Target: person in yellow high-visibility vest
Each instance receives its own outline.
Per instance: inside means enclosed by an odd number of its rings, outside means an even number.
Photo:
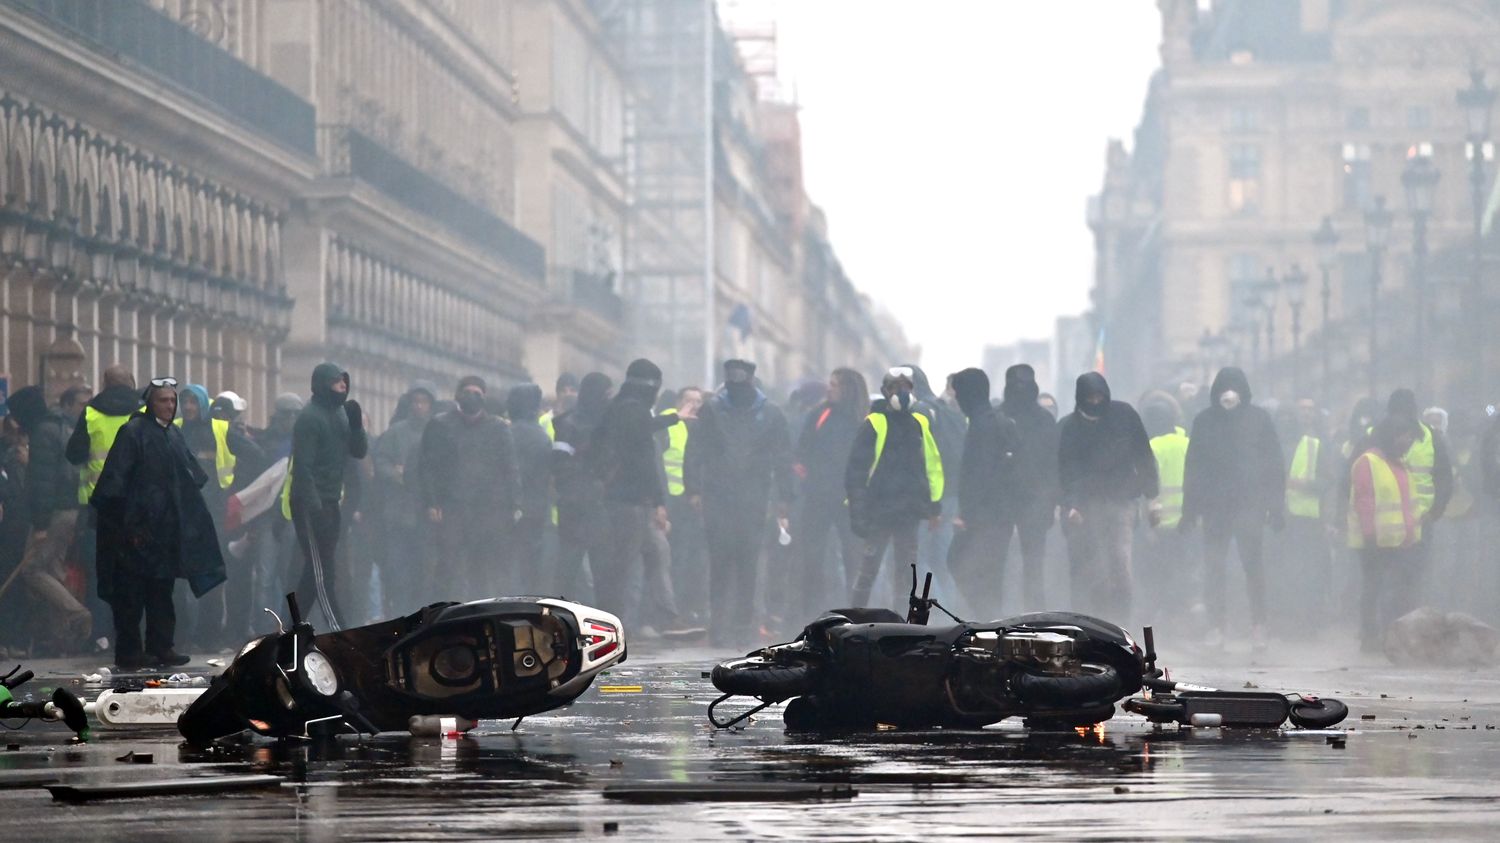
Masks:
[[[1153,593],[1162,605],[1191,604],[1199,597],[1191,587],[1196,562],[1189,559],[1188,548],[1192,542],[1177,529],[1182,517],[1183,479],[1189,437],[1181,422],[1181,410],[1174,397],[1164,392],[1154,392],[1143,399],[1139,411],[1157,467],[1158,494],[1146,503],[1147,522],[1154,528],[1137,539],[1141,564],[1135,575],[1142,593]]]
[[[1368,653],[1378,651],[1386,627],[1412,607],[1416,586],[1422,569],[1417,548],[1422,539],[1423,524],[1417,512],[1416,481],[1402,459],[1423,432],[1414,422],[1391,414],[1377,424],[1371,435],[1372,446],[1355,458],[1350,470],[1347,528],[1348,546],[1358,551],[1363,571],[1361,597],[1361,648]]]
[[[1337,446],[1324,435],[1322,413],[1314,401],[1302,398],[1296,406],[1297,438],[1291,442],[1290,459],[1287,467],[1285,499],[1288,517],[1281,558],[1282,580],[1295,584],[1295,592],[1286,595],[1294,604],[1282,607],[1294,615],[1304,612],[1322,612],[1329,608],[1332,588],[1332,549],[1328,530],[1336,509],[1329,497],[1338,487],[1339,458]]]
[[[687,445],[697,424],[698,412],[704,401],[703,391],[695,386],[687,386],[678,391],[674,407],[662,412],[680,417],[683,422],[658,432],[657,437],[663,449],[663,468],[666,476],[668,493],[667,502],[668,518],[671,528],[667,536],[672,560],[671,571],[674,593],[681,613],[702,618],[708,615],[708,578],[707,555],[701,514],[692,507],[685,492],[684,471]]]
[[[79,505],[86,507],[92,495],[110,449],[120,429],[143,405],[134,375],[124,366],[117,364],[103,370],[103,390],[89,400],[76,422],[65,448],[67,462],[79,468],[77,498]],[[88,582],[97,583],[97,523],[92,510],[85,509],[78,520],[76,547]],[[97,589],[91,589],[86,603],[93,617],[94,639],[113,631],[109,606],[97,596]]]
[[[852,532],[866,541],[863,562],[852,589],[850,606],[866,607],[887,546],[894,546],[894,563],[898,573],[917,561],[917,526],[925,519],[936,529],[946,488],[940,452],[926,415],[915,411],[913,374],[909,367],[896,367],[886,372],[881,389],[883,399],[871,411],[856,433],[845,474],[845,489],[849,503]]]

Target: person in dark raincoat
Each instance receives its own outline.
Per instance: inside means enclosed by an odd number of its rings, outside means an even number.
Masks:
[[[1074,410],[1060,424],[1059,469],[1062,507],[1066,515],[1065,531],[1069,552],[1073,608],[1123,624],[1129,622],[1132,605],[1132,545],[1138,498],[1154,499],[1159,492],[1156,461],[1144,425],[1132,405],[1111,399],[1108,383],[1100,373],[1090,371],[1077,378]]]
[[[710,640],[716,647],[743,644],[752,633],[752,617],[758,592],[759,557],[768,533],[768,517],[774,496],[777,519],[784,525],[793,490],[790,430],[782,411],[755,385],[755,363],[736,359],[724,363],[725,386],[703,406],[697,428],[686,445],[684,482],[687,496],[703,514],[710,559]]]
[[[436,384],[416,380],[402,397],[404,416],[393,422],[376,440],[371,449],[374,477],[374,494],[381,518],[372,528],[381,531],[381,576],[384,612],[393,616],[414,610],[438,595],[431,593],[429,579],[431,555],[426,526],[427,520],[421,490],[420,444],[423,432],[432,416],[437,394]]]
[[[544,555],[544,541],[552,506],[551,440],[539,422],[543,394],[540,385],[529,383],[511,387],[506,398],[506,408],[519,476],[519,517],[506,548],[513,558],[508,568],[517,576],[518,587],[528,593],[541,593],[548,585]]]
[[[178,406],[174,379],[156,378],[143,394],[146,408],[132,417],[117,433],[90,502],[98,517],[98,590],[114,613],[116,664],[128,670],[148,665],[179,666],[190,660],[174,650],[175,616],[172,597],[174,579],[185,578],[194,595],[200,598],[225,581],[224,562],[214,524],[200,491],[210,477],[192,454],[181,432],[172,423]],[[144,648],[141,636],[142,617],[145,621]]]
[[[441,568],[431,573],[443,584],[442,600],[472,600],[515,591],[514,572],[507,569],[513,559],[503,549],[519,512],[520,482],[508,423],[486,410],[487,385],[481,377],[470,375],[460,379],[455,395],[456,409],[435,416],[423,432],[420,453],[424,501],[438,538]]]
[[[913,391],[917,410],[927,416],[931,424],[931,432],[940,450],[945,477],[957,478],[962,463],[966,429],[965,417],[942,396],[935,393],[924,370],[915,364],[903,364],[902,368],[911,369],[913,381]],[[935,520],[924,520],[918,527],[918,563],[921,570],[934,572],[943,588],[947,588],[948,560],[955,533],[953,519],[958,516],[957,495],[948,495],[942,500],[940,517]]]
[[[1222,624],[1226,616],[1227,558],[1230,541],[1234,542],[1245,576],[1253,647],[1265,647],[1266,587],[1263,554],[1264,529],[1269,524],[1279,532],[1285,527],[1285,460],[1273,419],[1266,411],[1253,405],[1249,381],[1240,369],[1228,366],[1218,373],[1211,387],[1209,407],[1198,414],[1192,425],[1184,472],[1182,530],[1189,531],[1201,520],[1204,528],[1203,600],[1211,626],[1205,643],[1212,648],[1223,644]]]
[[[795,578],[799,586],[793,591],[801,597],[795,616],[809,618],[843,600],[848,594],[861,567],[863,546],[851,530],[844,486],[845,471],[855,435],[869,411],[869,391],[864,376],[849,367],[832,371],[826,400],[808,413],[797,442],[795,472],[803,481],[798,505],[791,526],[802,570]],[[841,564],[832,577],[821,576],[828,563],[828,536],[836,536]]]
[[[1016,439],[1012,469],[1003,480],[1001,516],[1001,535],[995,547],[1001,571],[1005,568],[1012,533],[1018,538],[1022,560],[1022,610],[1039,611],[1046,609],[1045,587],[1046,537],[1054,522],[1058,499],[1058,463],[1059,429],[1055,413],[1042,406],[1034,369],[1027,364],[1016,364],[1006,370],[1000,412],[1014,423]]]
[[[957,515],[950,565],[969,605],[986,617],[998,617],[1000,610],[1001,586],[1005,573],[1003,549],[1009,542],[1012,525],[1004,519],[1005,492],[1013,471],[1018,443],[1015,424],[997,411],[991,403],[989,378],[982,369],[971,368],[952,374],[950,380],[960,408],[969,419],[957,481]]]
[[[581,380],[573,408],[554,418],[553,474],[557,505],[559,551],[551,592],[580,600],[592,600],[595,590],[591,568],[598,567],[609,552],[609,532],[604,503],[604,483],[594,472],[590,456],[594,435],[611,397],[613,382],[607,375],[592,371]]]
[[[349,374],[336,364],[327,362],[315,366],[311,378],[312,399],[299,415],[294,427],[290,475],[290,505],[297,541],[305,562],[296,592],[301,608],[308,613],[315,601],[321,606],[330,630],[341,630],[341,617],[336,604],[337,548],[342,529],[341,511],[350,459],[363,460],[369,448],[360,405],[348,397],[351,386]]]

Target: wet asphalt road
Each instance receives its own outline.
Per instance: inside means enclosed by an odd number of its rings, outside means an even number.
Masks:
[[[96,731],[93,743],[71,747],[61,726],[35,724],[2,736],[20,749],[0,752],[0,813],[12,838],[44,840],[160,839],[203,840],[389,840],[602,837],[617,839],[940,839],[999,836],[1054,840],[1172,838],[1494,839],[1500,818],[1500,682],[1491,671],[1398,671],[1372,659],[1343,666],[1249,663],[1245,657],[1214,660],[1220,666],[1196,670],[1179,658],[1174,676],[1218,686],[1312,691],[1344,699],[1352,710],[1346,747],[1334,748],[1322,734],[1159,729],[1122,713],[1097,733],[1030,734],[1012,723],[980,731],[888,732],[819,742],[783,733],[778,706],[741,731],[714,732],[703,716],[715,693],[703,674],[723,653],[640,647],[568,710],[528,719],[513,733],[509,723],[488,722],[460,741],[392,735],[309,746],[261,742],[210,754],[182,748],[173,731]],[[286,783],[268,790],[222,795],[164,797],[74,805],[55,802],[46,790],[20,781],[41,772],[69,781],[117,781],[254,772],[282,775]],[[857,796],[813,802],[692,802],[662,805],[626,803],[604,798],[609,784],[713,781],[852,785]],[[35,691],[95,666],[47,663],[27,689]],[[126,751],[155,754],[152,766],[117,762]],[[643,686],[639,693],[602,693],[598,684]]]

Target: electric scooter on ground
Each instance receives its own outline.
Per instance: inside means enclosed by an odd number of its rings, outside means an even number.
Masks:
[[[0,676],[0,720],[15,719],[35,719],[50,722],[62,721],[73,731],[79,740],[86,741],[90,733],[88,720],[82,702],[66,688],[59,687],[54,690],[50,700],[42,701],[16,701],[12,691],[34,678],[34,672],[17,667],[4,676]]]
[[[248,730],[268,737],[312,737],[350,731],[370,734],[407,729],[412,716],[456,716],[473,720],[520,718],[568,705],[586,690],[600,672],[626,659],[625,630],[616,615],[556,598],[504,597],[461,603],[436,603],[405,617],[342,631],[319,634],[302,617],[294,595],[287,595],[291,627],[246,643],[235,659],[178,719],[178,729],[191,744],[202,745]]]

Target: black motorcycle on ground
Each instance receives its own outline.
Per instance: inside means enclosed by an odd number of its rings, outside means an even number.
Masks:
[[[413,716],[457,716],[471,720],[520,718],[567,705],[584,692],[600,672],[626,658],[625,632],[617,616],[575,603],[550,598],[508,597],[460,603],[436,603],[405,617],[337,632],[317,634],[301,615],[294,595],[288,595],[291,628],[247,642],[235,659],[178,719],[178,729],[190,743],[201,746],[247,730],[271,737],[310,737],[352,731],[370,734],[407,729]]]
[[[714,667],[710,680],[724,694],[709,705],[709,720],[718,728],[730,728],[772,704],[787,702],[783,717],[788,729],[796,731],[867,731],[882,724],[903,728],[957,727],[974,729],[1012,717],[1023,717],[1029,727],[1043,729],[1088,727],[1112,718],[1117,703],[1145,688],[1147,695],[1124,706],[1157,722],[1276,727],[1290,718],[1296,726],[1327,727],[1342,721],[1348,710],[1337,700],[1217,691],[1172,683],[1157,666],[1151,629],[1145,629],[1145,650],[1121,627],[1090,616],[1066,612],[1035,613],[987,623],[962,622],[930,597],[931,573],[918,597],[915,568],[907,618],[885,609],[840,609],[813,620],[794,641],[768,647]],[[760,704],[737,716],[721,719],[717,708],[735,696],[754,697]],[[927,625],[933,607],[947,613],[953,623]]]

